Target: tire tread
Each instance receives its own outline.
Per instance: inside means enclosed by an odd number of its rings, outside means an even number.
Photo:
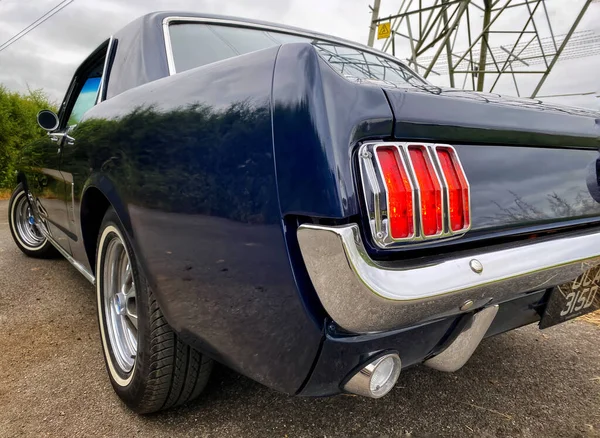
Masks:
[[[171,408],[184,404],[198,397],[206,385],[212,368],[212,361],[182,342],[171,329],[161,312],[151,290],[148,289],[150,313],[151,317],[150,372],[146,387],[146,393],[135,410],[141,413],[148,413]]]
[[[148,335],[148,341],[143,355],[145,363],[136,372],[146,372],[138,388],[132,388],[137,395],[132,399],[124,400],[135,411],[142,414],[151,413],[181,405],[198,397],[207,384],[213,365],[212,360],[181,341],[168,324],[151,289],[143,278],[141,287],[147,295]],[[131,255],[133,251],[129,242],[125,242]],[[114,210],[109,209],[104,219],[110,214],[115,215]],[[141,344],[138,348],[144,348]],[[139,272],[141,278],[143,273]]]

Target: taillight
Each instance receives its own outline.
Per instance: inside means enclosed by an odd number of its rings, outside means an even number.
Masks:
[[[430,159],[429,154],[425,146],[410,145],[408,148],[410,158],[419,187],[422,228],[424,236],[434,236],[440,234],[443,230],[442,207],[442,188],[433,165]]]
[[[469,185],[454,147],[446,145],[393,143],[370,143],[360,146],[360,169],[369,223],[375,242],[383,248],[398,242],[424,240],[461,234],[465,233],[471,226],[469,191]]]
[[[406,238],[412,236],[414,232],[414,227],[412,195],[412,187],[406,170],[399,156],[399,150],[395,147],[383,147],[377,149],[377,155],[387,190],[387,212],[390,232],[393,239],[397,239]]]
[[[449,219],[450,228],[452,232],[456,232],[468,228],[470,224],[469,197],[469,187],[465,176],[455,151],[447,147],[442,146],[435,149],[438,157],[441,169],[446,181],[448,193]]]

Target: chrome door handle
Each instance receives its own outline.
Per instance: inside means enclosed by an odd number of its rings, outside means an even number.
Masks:
[[[69,145],[74,145],[75,141],[75,139],[67,134],[65,133],[57,133],[53,134],[48,134],[50,138],[51,141],[55,142],[59,142],[62,137],[66,140],[66,144]]]

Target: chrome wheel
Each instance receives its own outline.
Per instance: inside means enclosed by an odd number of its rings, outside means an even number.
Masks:
[[[26,196],[25,192],[20,192],[14,202],[12,210],[12,219],[17,236],[23,245],[29,249],[35,250],[41,247],[45,244],[46,240],[37,225]]]
[[[127,251],[119,235],[113,232],[109,237],[109,241],[106,245],[103,268],[103,308],[106,321],[106,327],[115,363],[123,374],[130,373],[134,366],[138,345],[138,325],[136,291],[131,264]]]

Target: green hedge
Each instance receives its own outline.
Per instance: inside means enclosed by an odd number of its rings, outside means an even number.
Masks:
[[[13,188],[15,184],[15,160],[18,153],[25,145],[46,135],[45,131],[38,127],[36,120],[37,113],[42,109],[53,109],[54,105],[51,104],[46,96],[41,90],[31,91],[26,94],[8,91],[5,87],[0,85],[0,188]]]

